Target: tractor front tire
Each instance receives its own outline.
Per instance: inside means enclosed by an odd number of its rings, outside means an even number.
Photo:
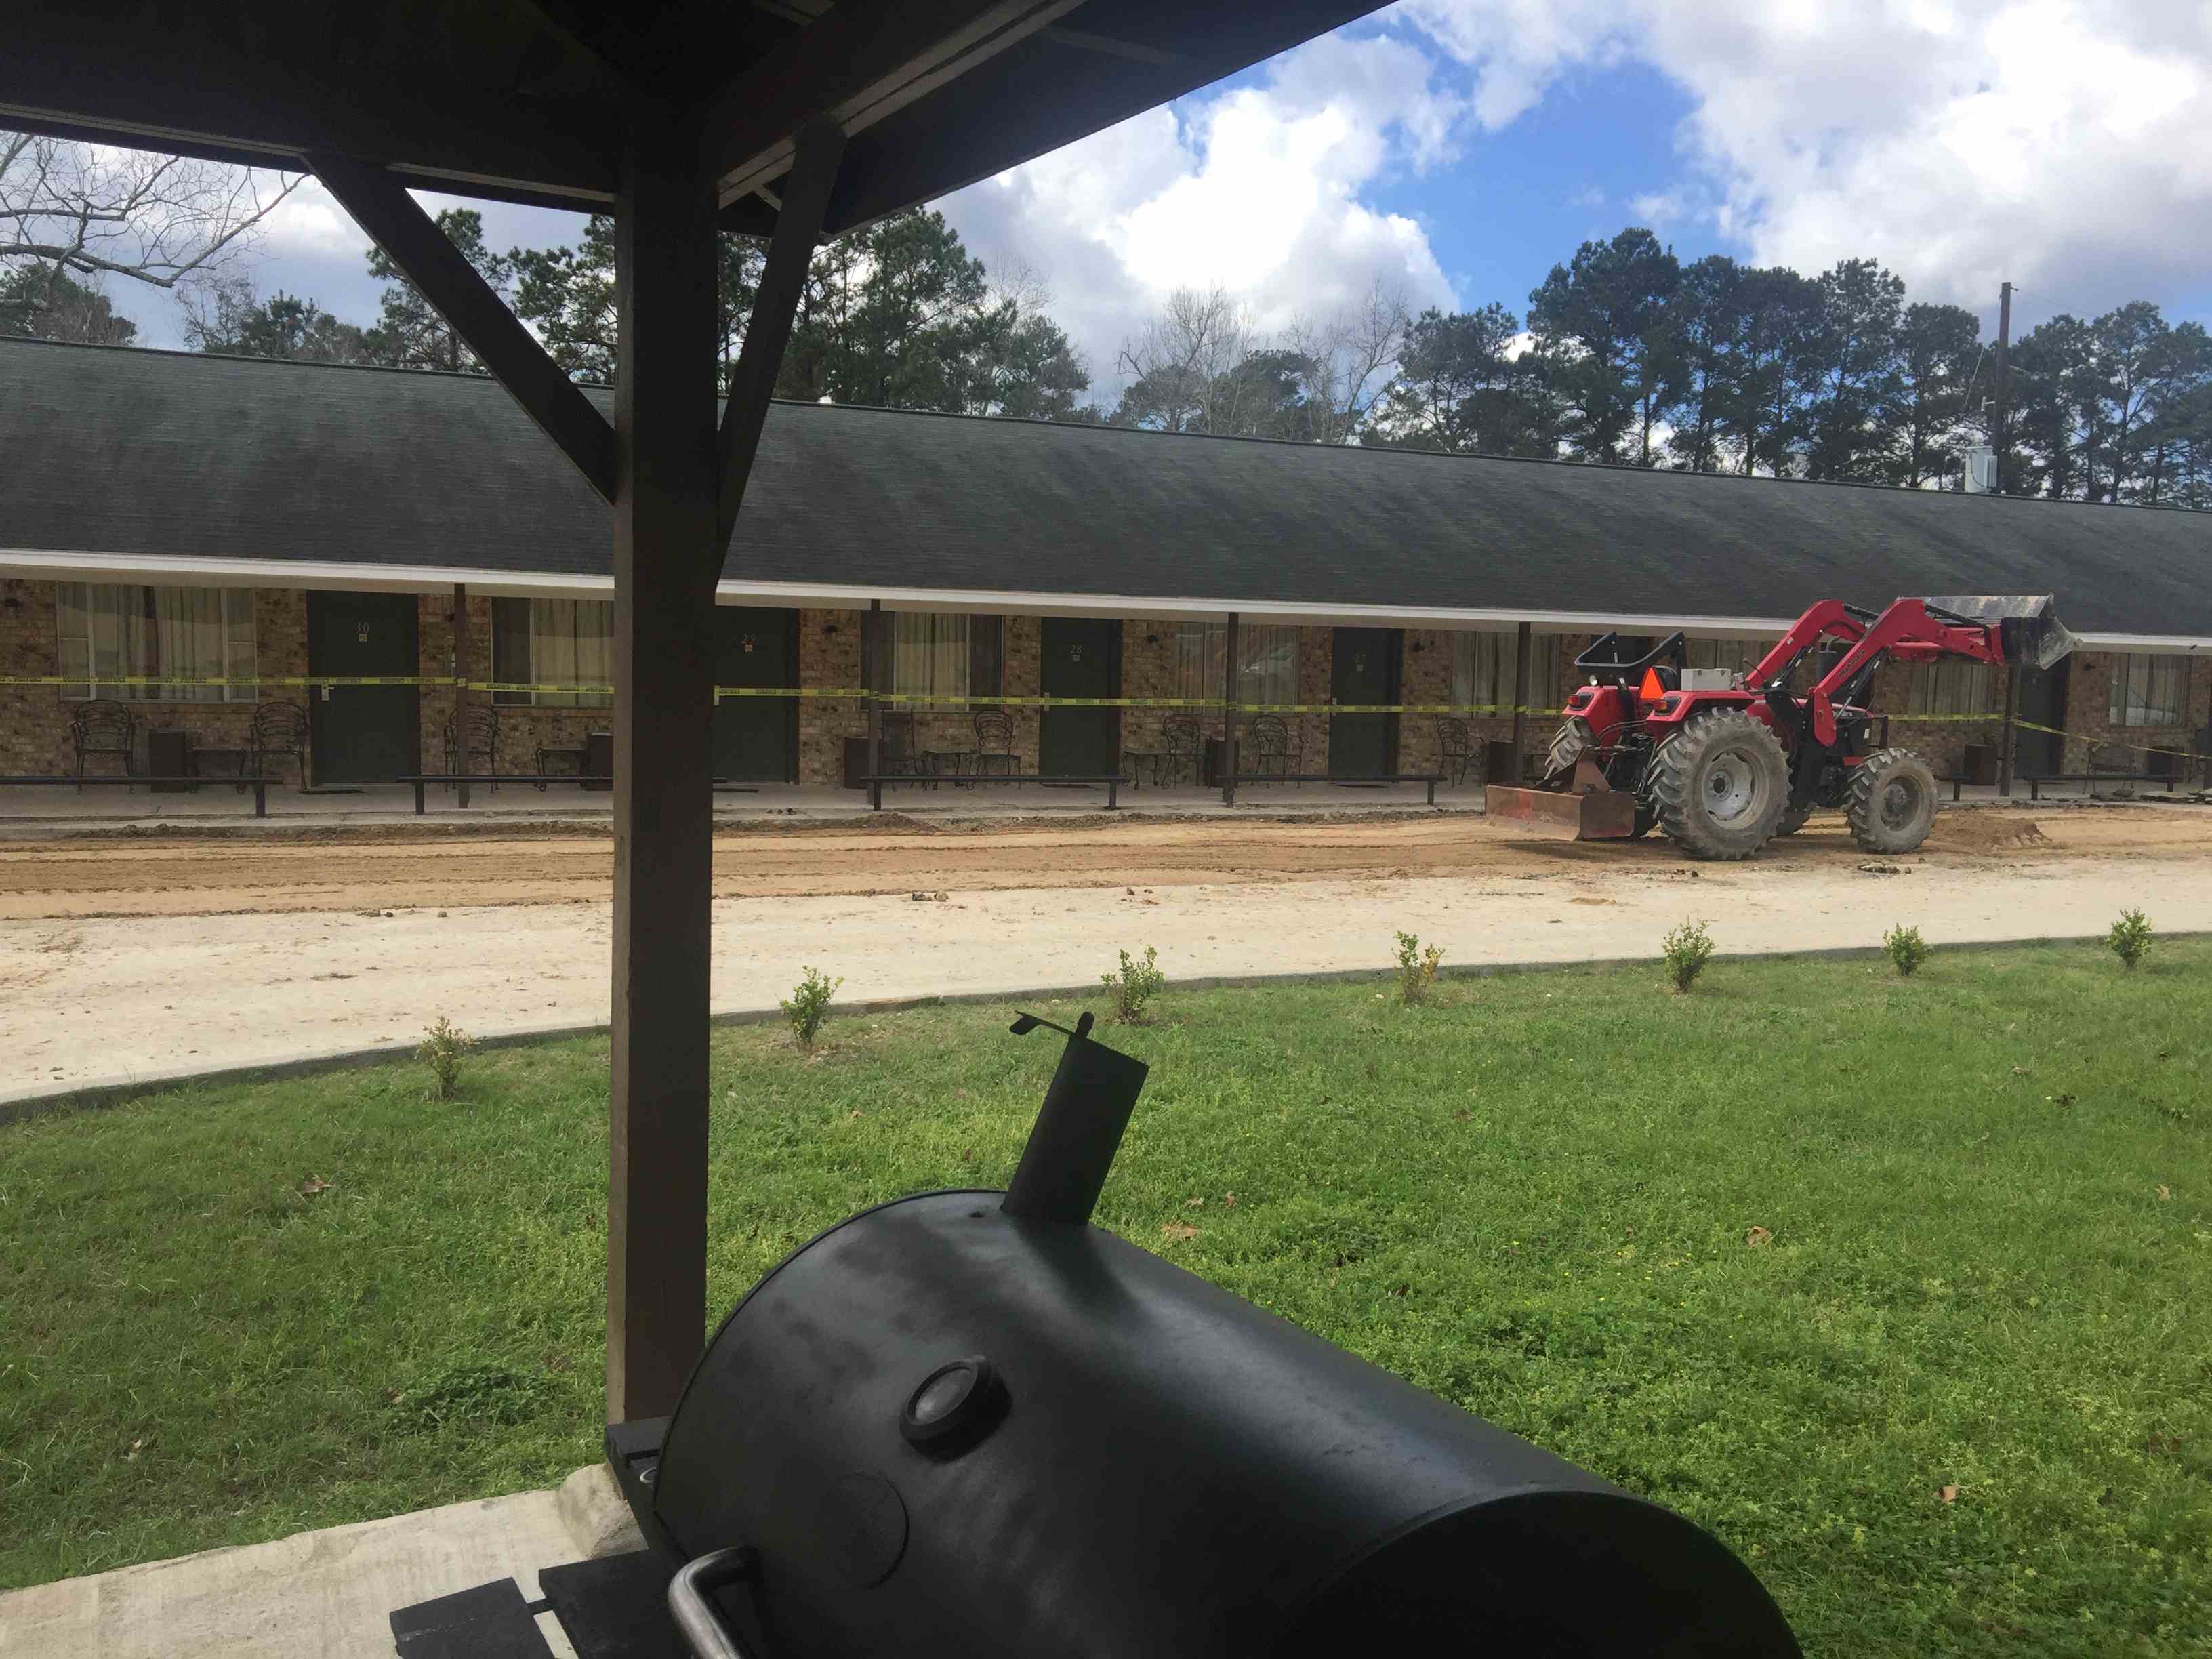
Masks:
[[[1657,750],[1651,762],[1646,797],[1660,828],[1686,853],[1700,859],[1738,860],[1757,854],[1772,839],[1789,805],[1789,764],[1779,742],[1767,725],[1741,711],[1723,710],[1697,717]]]
[[[1936,781],[1929,763],[1917,753],[1899,747],[1879,750],[1852,768],[1844,810],[1855,842],[1862,850],[1884,854],[1908,853],[1919,848],[1931,831],[1939,805]]]
[[[1802,808],[1786,809],[1777,826],[1775,834],[1778,837],[1793,835],[1802,828],[1815,809],[1810,804]]]

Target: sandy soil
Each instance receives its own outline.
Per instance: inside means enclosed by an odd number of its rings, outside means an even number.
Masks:
[[[1951,813],[1929,851],[1873,872],[1839,829],[1820,825],[1747,865],[1692,865],[1662,846],[1535,842],[1459,817],[1312,825],[1115,823],[1100,829],[733,836],[717,841],[714,1006],[720,1011],[771,1008],[810,964],[845,977],[841,1001],[1094,984],[1120,945],[1154,945],[1172,978],[1383,967],[1398,927],[1443,944],[1452,964],[1646,957],[1676,921],[1707,918],[1723,952],[1874,945],[1892,921],[1909,917],[1934,944],[2100,933],[2121,907],[2143,905],[2166,931],[2212,931],[2212,815],[2185,809],[2049,809]],[[404,1048],[439,1012],[479,1034],[599,1023],[606,1019],[611,926],[603,838],[507,837],[47,842],[0,850],[0,879],[15,920],[0,920],[0,1097],[387,1044]]]
[[[1539,841],[1474,817],[1429,817],[1311,822],[1109,819],[968,830],[905,821],[865,832],[841,827],[717,836],[713,888],[717,898],[1444,877],[1475,878],[1545,872],[1610,881],[1624,871],[1676,867],[1681,860],[1665,842],[1577,844]],[[363,829],[244,837],[181,832],[43,841],[0,847],[0,921],[605,902],[611,896],[611,842],[604,833],[552,834],[534,826],[526,833],[456,835]],[[1938,867],[2199,856],[2212,851],[2212,811],[2190,808],[2049,806],[1948,811],[1924,852]],[[1819,817],[1798,836],[1777,843],[1754,867],[1761,878],[1778,883],[1858,858],[1838,817]]]

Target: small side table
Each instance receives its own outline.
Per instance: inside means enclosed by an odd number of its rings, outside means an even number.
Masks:
[[[565,761],[579,777],[586,774],[590,750],[586,745],[567,746],[539,745],[535,750],[535,769],[543,779],[553,770],[548,763],[553,760]],[[547,782],[540,781],[537,786],[540,793],[544,793],[548,787]]]
[[[932,778],[959,774],[967,769],[966,763],[975,751],[964,750],[925,750],[923,756],[928,774]]]
[[[190,750],[190,775],[196,777],[240,779],[244,776],[250,751],[243,747],[195,747]],[[246,787],[242,781],[234,786],[240,792]]]
[[[154,779],[182,779],[190,775],[191,764],[191,734],[184,729],[154,729],[148,732],[148,772]],[[190,783],[155,781],[149,787],[154,793],[184,793],[195,787]]]
[[[1122,751],[1123,767],[1131,778],[1133,787],[1137,785],[1143,763],[1150,763],[1154,787],[1162,787],[1164,765],[1173,752],[1166,750],[1128,749]]]
[[[606,781],[587,781],[580,786],[586,790],[603,792],[611,790],[614,768],[614,741],[612,732],[592,732],[587,734],[585,748],[584,770],[587,779]]]

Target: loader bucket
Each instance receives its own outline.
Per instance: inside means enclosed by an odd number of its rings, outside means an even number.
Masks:
[[[1491,820],[1524,828],[1534,833],[1565,840],[1626,839],[1632,836],[1637,798],[1625,790],[1573,793],[1492,785],[1486,788],[1486,815]]]
[[[1971,596],[1928,597],[1922,602],[1978,622],[1998,623],[2006,663],[2048,670],[2071,652],[2079,641],[2057,619],[2054,596]]]

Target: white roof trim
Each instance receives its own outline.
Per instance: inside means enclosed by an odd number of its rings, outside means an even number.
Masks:
[[[723,580],[717,585],[717,603],[862,610],[878,599],[888,610],[1205,620],[1237,613],[1244,622],[1311,626],[1358,625],[1441,629],[1510,628],[1524,622],[1544,632],[1577,633],[1616,629],[1644,634],[1680,631],[1704,637],[1771,640],[1785,630],[1794,618],[1498,608],[1348,605],[1281,602],[1267,604],[1212,599],[912,587],[874,587],[853,584]],[[194,558],[0,548],[0,575],[32,579],[172,583],[184,577],[210,585],[284,586],[323,590],[441,592],[459,583],[483,597],[612,598],[612,576],[517,573],[458,566],[398,566],[356,562]],[[2098,633],[2079,635],[2085,648],[2163,654],[2212,652],[2212,638]]]
[[[2212,651],[2212,641],[2188,636],[2142,635],[2087,632],[2075,635],[2081,646],[2091,650],[2140,653],[2197,653]]]

